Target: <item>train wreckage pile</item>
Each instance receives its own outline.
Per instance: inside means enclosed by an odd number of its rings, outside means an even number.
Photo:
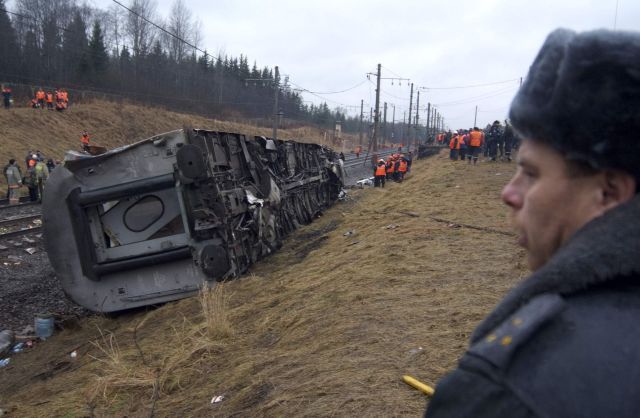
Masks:
[[[319,145],[246,136],[240,134],[194,129],[184,129],[163,134],[96,156],[70,153],[64,165],[53,172],[48,182],[43,205],[45,244],[52,265],[66,293],[77,303],[93,311],[109,312],[164,302],[190,296],[206,281],[213,283],[240,275],[254,262],[278,249],[284,237],[301,224],[306,224],[337,200],[343,185],[342,166],[333,150]]]

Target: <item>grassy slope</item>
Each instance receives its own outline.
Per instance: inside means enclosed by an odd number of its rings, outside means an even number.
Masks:
[[[522,251],[515,246],[513,237],[434,221],[430,216],[503,231],[509,230],[505,210],[498,194],[514,167],[504,164],[485,164],[475,167],[448,161],[444,153],[429,160],[416,161],[412,175],[405,183],[353,194],[353,200],[335,205],[323,217],[293,234],[281,251],[256,265],[249,276],[223,285],[229,299],[225,309],[234,333],[209,340],[194,336],[203,325],[202,311],[196,297],[146,312],[132,313],[115,318],[96,317],[82,321],[77,329],[63,331],[34,351],[15,357],[13,366],[0,372],[0,407],[12,409],[16,416],[125,416],[148,416],[152,408],[157,416],[419,416],[425,407],[425,397],[400,381],[402,374],[410,374],[432,385],[454,364],[465,349],[470,332],[511,286],[525,274]],[[105,353],[91,343],[101,334],[112,332],[119,347],[119,363],[106,359]],[[214,405],[209,402],[214,395],[225,395],[224,401]],[[77,347],[80,356],[74,361],[66,354]],[[119,390],[101,384],[118,379]],[[419,217],[406,216],[399,211],[414,211]],[[346,237],[342,234],[351,229],[356,234]],[[103,349],[109,345],[97,338]],[[163,385],[154,391],[153,382]]]

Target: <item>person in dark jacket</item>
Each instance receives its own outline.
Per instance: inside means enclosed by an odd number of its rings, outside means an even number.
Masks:
[[[527,79],[511,104],[510,119],[515,132],[523,139],[517,158],[518,170],[502,192],[502,198],[511,210],[513,222],[533,273],[510,292],[473,332],[469,347],[456,369],[438,383],[425,415],[429,418],[450,417],[640,417],[640,259],[638,252],[640,245],[640,141],[628,141],[628,132],[640,131],[640,33],[604,30],[580,33],[559,29],[550,34],[531,67]]]

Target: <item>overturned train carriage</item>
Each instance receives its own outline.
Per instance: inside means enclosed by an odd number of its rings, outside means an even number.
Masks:
[[[245,272],[252,263],[278,249],[283,238],[299,225],[308,223],[338,198],[342,184],[342,175],[334,152],[320,145],[273,140],[262,137],[249,138],[239,134],[187,129],[164,134],[94,157],[77,155],[53,172],[48,182],[43,204],[45,240],[50,260],[64,289],[73,300],[90,310],[108,312],[179,299],[193,294],[204,281],[214,282],[234,277]]]

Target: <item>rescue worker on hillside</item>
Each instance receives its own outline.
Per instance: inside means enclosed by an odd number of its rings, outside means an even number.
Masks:
[[[466,131],[460,128],[459,133],[459,145],[460,143],[459,156],[460,160],[464,162],[466,157],[467,149],[468,135]]]
[[[53,93],[52,94],[49,90],[46,94],[46,102],[47,110],[53,110],[54,106],[53,105],[54,98]]]
[[[511,155],[513,146],[514,136],[513,129],[506,119],[505,124],[503,136],[504,145],[505,153],[504,158],[509,162],[511,162]]]
[[[35,166],[36,182],[38,193],[38,200],[41,202],[43,198],[44,186],[49,174],[49,170],[47,165],[42,158],[37,161]]]
[[[38,105],[41,109],[44,109],[45,105],[45,100],[46,96],[44,90],[43,92],[42,88],[39,88],[35,95]]]
[[[640,131],[640,33],[602,30],[579,33],[560,29],[549,35],[512,103],[509,115],[514,131],[522,137],[516,174],[502,191],[502,199],[507,204],[533,274],[515,287],[473,332],[468,350],[454,371],[440,381],[426,411],[426,418],[449,417],[639,417],[640,359],[640,256],[640,141],[629,141],[629,134]]]
[[[501,143],[502,139],[502,128],[500,124],[500,121],[496,120],[492,125],[487,136],[488,156],[491,161],[496,161],[497,157],[497,151],[499,143]]]
[[[393,155],[387,159],[386,165],[386,169],[387,177],[386,176],[387,181],[394,180],[395,165],[395,161],[394,160]]]
[[[407,161],[403,155],[401,155],[398,162],[398,167],[397,171],[398,171],[397,177],[398,175],[398,181],[401,182],[403,181],[407,172],[408,166]]]
[[[11,106],[12,91],[10,87],[6,86],[2,86],[2,93],[4,105],[5,109],[9,109]]]
[[[459,151],[460,147],[459,136],[457,132],[454,132],[452,137],[451,138],[449,143],[450,153],[450,158],[453,162],[454,161],[458,160]]]
[[[84,151],[88,151],[89,149],[90,143],[90,139],[89,135],[87,131],[83,131],[82,135],[80,139],[81,140],[82,148]]]
[[[471,164],[472,157],[474,165],[477,164],[478,158],[485,139],[484,133],[477,127],[474,127],[469,134],[469,141],[468,160],[468,164]]]
[[[384,188],[386,176],[386,165],[384,160],[383,159],[379,159],[374,171],[374,187],[380,187]]]
[[[23,180],[23,184],[27,186],[29,191],[29,197],[31,202],[35,202],[39,200],[38,189],[38,185],[37,174],[35,168],[37,163],[36,159],[29,159],[26,174]]]
[[[5,169],[4,173],[6,178],[9,190],[9,202],[11,205],[19,203],[19,189],[22,184],[22,178],[19,167],[17,165],[15,159],[10,159],[9,164]]]

